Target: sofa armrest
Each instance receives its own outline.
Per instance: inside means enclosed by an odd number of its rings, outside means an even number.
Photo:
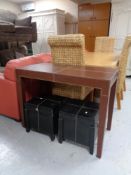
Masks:
[[[37,41],[37,27],[36,22],[32,22],[31,24],[32,30],[32,41],[35,42]]]
[[[13,118],[17,120],[20,120],[19,113],[19,109],[17,97],[16,88],[16,83],[12,81],[8,81],[10,80],[5,79],[4,74],[3,76],[1,72],[0,75],[0,114]]]
[[[12,81],[16,81],[16,74],[15,72],[16,68],[22,67],[23,66],[27,66],[33,64],[37,64],[47,62],[51,62],[51,54],[46,54],[42,53],[40,54],[34,55],[23,57],[18,59],[14,59],[9,61],[8,62],[6,65],[4,73],[5,78]]]

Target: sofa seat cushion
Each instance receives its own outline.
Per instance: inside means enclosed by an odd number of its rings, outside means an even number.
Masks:
[[[15,70],[16,68],[26,66],[28,65],[41,63],[46,62],[51,62],[51,54],[45,54],[41,53],[43,54],[39,54],[25,57],[17,59],[11,60],[7,63],[5,69],[4,74],[5,78],[12,81],[16,81],[16,77]]]
[[[26,26],[15,26],[15,32],[18,34],[28,34],[32,33],[32,27]]]
[[[0,21],[0,32],[15,32],[15,28],[13,23],[1,20]]]

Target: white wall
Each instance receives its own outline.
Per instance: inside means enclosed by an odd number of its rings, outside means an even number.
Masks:
[[[14,13],[19,14],[21,12],[20,7],[20,6],[14,3],[9,2],[6,0],[0,0],[0,9],[8,10]]]
[[[111,18],[110,29],[110,36],[115,36],[116,40],[116,42],[115,49],[119,51],[122,49],[125,38],[127,35],[131,35],[131,0],[123,0],[125,1],[117,0],[112,0],[112,10],[111,14],[112,14]],[[128,60],[127,71],[127,75],[131,75],[131,55],[130,53]]]
[[[74,21],[75,20],[78,18],[78,8],[77,4],[69,0],[38,0],[40,1],[36,1],[36,11],[42,11],[44,10],[57,9],[55,8],[63,10],[67,13],[71,14],[71,15]],[[71,18],[66,18],[67,21],[71,20],[69,19]]]
[[[78,5],[75,3],[69,0],[39,0],[35,2],[35,12],[43,11],[45,10],[58,9],[63,10],[65,11],[65,15],[66,29],[65,28],[66,33],[75,33],[77,28],[76,24],[78,17]],[[25,13],[24,16],[26,15]]]

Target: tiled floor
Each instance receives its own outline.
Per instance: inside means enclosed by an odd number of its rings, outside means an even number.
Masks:
[[[124,100],[122,103],[122,110],[120,111],[114,109],[113,124],[111,132],[106,131],[104,143],[103,156],[101,160],[97,159],[95,155],[91,156],[86,149],[75,145],[64,142],[60,145],[57,141],[57,139],[53,142],[50,141],[49,137],[34,132],[26,133],[24,129],[20,124],[14,121],[4,117],[0,116],[0,175],[56,175],[106,175],[131,175],[131,79],[127,79],[127,85],[128,89],[124,95]]]

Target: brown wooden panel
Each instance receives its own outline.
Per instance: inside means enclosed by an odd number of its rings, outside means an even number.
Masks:
[[[107,20],[102,20],[98,21],[94,21],[93,24],[93,31],[95,36],[107,36],[108,34],[109,25],[109,21]]]
[[[111,4],[109,3],[104,3],[100,4],[94,4],[93,7],[94,11],[93,15],[93,19],[96,20],[109,19],[110,18],[110,14]]]
[[[95,41],[95,37],[90,37],[86,35],[85,36],[85,46],[87,51],[93,52],[94,50]]]
[[[92,29],[93,31],[93,22],[91,21],[80,21],[78,25],[78,29],[79,33],[82,33],[89,36],[92,36],[93,32]]]
[[[83,5],[79,5],[78,9],[79,13],[78,12],[79,19],[80,21],[85,20],[91,20],[93,16],[93,6],[90,4],[81,4]]]
[[[109,28],[110,11],[111,5],[110,3],[104,3],[100,4],[85,4],[79,5],[79,14],[78,31],[79,33],[83,33],[85,36],[86,48],[90,51],[94,51],[95,37],[98,36],[108,36]]]

